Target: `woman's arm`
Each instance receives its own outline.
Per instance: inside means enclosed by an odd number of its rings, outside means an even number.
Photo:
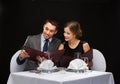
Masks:
[[[57,49],[59,50],[63,50],[64,48],[64,44],[60,44],[59,48]]]
[[[83,47],[84,53],[85,53],[91,49],[88,43],[86,41],[84,44],[83,42]],[[93,64],[92,59],[89,59],[88,64],[89,69],[91,66],[93,66]]]
[[[83,42],[83,47],[84,53],[85,53],[90,50],[90,47],[88,43],[86,41],[84,44]]]

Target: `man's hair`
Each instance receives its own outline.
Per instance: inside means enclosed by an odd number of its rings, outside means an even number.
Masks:
[[[58,30],[58,24],[60,23],[56,22],[58,21],[52,18],[47,18],[49,19],[46,19],[45,23],[49,22],[50,23],[55,26],[56,26],[56,30]]]

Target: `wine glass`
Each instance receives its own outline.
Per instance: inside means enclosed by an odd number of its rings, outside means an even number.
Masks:
[[[83,61],[88,65],[89,60],[88,57],[82,57]]]
[[[81,52],[74,52],[74,58],[76,59],[80,59],[81,57]]]
[[[48,50],[46,53],[46,54],[48,62],[48,68],[47,73],[51,73],[53,69],[54,68],[50,66],[52,65],[50,65],[52,60],[51,59],[51,54]]]
[[[48,60],[51,60],[50,52],[48,50],[47,53],[46,52]]]
[[[80,59],[81,57],[81,52],[74,52],[74,59]],[[79,73],[79,69],[72,69],[77,73]],[[76,66],[77,66],[77,65],[76,64]]]

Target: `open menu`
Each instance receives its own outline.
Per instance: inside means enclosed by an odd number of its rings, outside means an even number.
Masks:
[[[53,58],[55,56],[62,56],[64,54],[64,50],[56,50],[48,52],[44,52],[38,50],[25,46],[23,46],[22,49],[23,49],[31,56],[28,58],[34,61],[38,61],[36,59],[37,56],[45,57],[45,58]],[[49,57],[48,56],[48,54],[46,53],[49,53]]]
[[[72,61],[73,59],[75,59],[74,57],[71,57],[71,56],[65,56],[65,55],[63,55],[59,57],[56,56],[54,57],[54,60],[56,62],[56,64],[61,67],[68,67],[71,60]],[[85,61],[86,62],[88,61],[88,59],[91,60],[93,59],[93,49],[92,48],[88,51],[80,56],[82,56],[82,58],[79,58]],[[59,63],[58,63],[59,60]],[[87,60],[86,60],[87,59]]]
[[[93,58],[93,49],[91,48],[90,50],[83,54],[82,53],[82,57],[88,57],[91,61]]]

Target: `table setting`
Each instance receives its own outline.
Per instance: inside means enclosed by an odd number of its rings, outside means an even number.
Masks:
[[[41,61],[41,62],[37,68],[36,70],[30,70],[30,72],[35,73],[40,73],[38,74],[43,73],[48,73],[61,72],[65,72],[63,73],[68,72],[73,72],[82,73],[90,71],[92,71],[88,69],[86,62],[80,59],[76,58],[76,59],[71,60],[68,67],[59,67],[55,66],[54,62],[50,59],[48,59]]]

